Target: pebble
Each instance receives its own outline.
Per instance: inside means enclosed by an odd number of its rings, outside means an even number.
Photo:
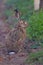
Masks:
[[[9,55],[11,55],[15,54],[15,52],[9,52]]]

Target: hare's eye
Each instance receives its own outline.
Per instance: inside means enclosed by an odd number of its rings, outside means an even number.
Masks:
[[[27,24],[27,22],[24,23]]]

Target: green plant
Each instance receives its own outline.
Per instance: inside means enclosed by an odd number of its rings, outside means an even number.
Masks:
[[[7,9],[4,11],[5,16],[6,15],[7,16],[11,16],[13,12]]]
[[[21,17],[20,18],[25,20],[29,20],[29,18],[32,14],[33,10],[33,0],[7,0],[6,5],[7,7],[12,6],[14,10],[16,8],[20,10],[21,14]]]
[[[29,20],[29,25],[27,29],[26,28],[27,34],[27,36],[32,39],[36,41],[38,41],[43,40],[43,10],[41,10],[41,11],[33,13],[33,14]]]
[[[34,61],[35,63],[35,61],[39,61],[40,57],[43,57],[43,50],[41,51],[39,51],[35,53],[30,53],[29,57],[25,60],[27,61],[25,62],[30,63]]]
[[[30,46],[30,48],[35,49],[36,49],[41,45],[37,43],[38,44],[34,44]]]
[[[39,43],[42,48],[43,48],[43,43]]]

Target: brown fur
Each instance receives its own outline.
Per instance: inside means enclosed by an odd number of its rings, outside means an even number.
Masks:
[[[26,36],[26,32],[25,28],[27,27],[27,22],[25,22],[21,20],[22,21],[19,21],[16,28],[12,29],[9,33],[7,37],[7,41],[6,46],[8,49],[9,50],[14,50],[15,49],[16,50],[17,48],[18,51],[22,49],[23,45],[23,41],[25,40]]]

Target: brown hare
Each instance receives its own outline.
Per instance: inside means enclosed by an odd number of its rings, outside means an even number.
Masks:
[[[17,24],[15,28],[11,30],[7,36],[6,37],[6,41],[7,39],[6,45],[8,52],[12,51],[16,52],[16,53],[21,51],[23,47],[23,43],[24,45],[23,41],[25,40],[26,36],[26,29],[24,29],[28,26],[27,22],[25,22],[21,20],[17,23]]]

